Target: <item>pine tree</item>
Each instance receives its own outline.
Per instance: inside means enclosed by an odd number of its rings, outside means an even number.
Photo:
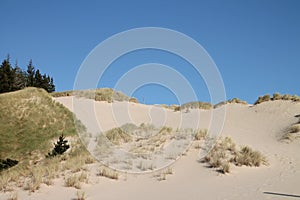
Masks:
[[[14,90],[18,90],[22,89],[26,87],[26,73],[18,66],[17,61],[14,68],[15,74],[15,79],[13,85]]]
[[[54,144],[54,148],[53,148],[52,152],[48,153],[49,154],[45,157],[53,157],[59,155],[61,155],[69,149],[71,147],[67,144],[68,142],[68,140],[65,140],[65,138],[63,134],[59,137],[59,138],[56,144]]]
[[[43,88],[42,77],[41,73],[40,72],[38,68],[36,72],[35,71],[34,80],[34,85],[32,86],[36,87]]]
[[[27,87],[31,87],[34,86],[35,70],[33,65],[32,64],[32,60],[30,60],[28,65],[27,68]]]
[[[13,90],[12,86],[14,81],[15,75],[14,71],[10,65],[9,56],[2,62],[2,63],[0,67],[0,93],[13,91]]]

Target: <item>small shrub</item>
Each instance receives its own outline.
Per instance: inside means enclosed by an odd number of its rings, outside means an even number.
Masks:
[[[18,161],[17,160],[13,160],[13,159],[8,158],[4,160],[0,159],[0,172],[7,169],[12,167],[18,164]]]
[[[48,154],[46,157],[53,157],[59,155],[61,155],[69,149],[71,147],[67,144],[68,142],[68,140],[65,140],[65,138],[63,134],[59,137],[59,138],[56,144],[54,144],[54,146],[53,150],[49,153]]]

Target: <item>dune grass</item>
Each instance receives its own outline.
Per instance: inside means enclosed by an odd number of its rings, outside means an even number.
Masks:
[[[100,176],[106,177],[110,179],[118,180],[119,178],[119,173],[116,171],[104,166],[101,166],[101,167],[97,169],[97,173],[98,171],[97,175]]]
[[[286,94],[282,95],[278,93],[274,93],[272,98],[269,94],[263,95],[265,96],[261,96],[255,101],[254,105],[260,104],[264,102],[279,100],[287,100],[296,102],[300,102],[300,97],[296,95],[292,95]]]
[[[115,91],[110,88],[96,88],[98,89],[82,90],[73,91],[55,92],[50,94],[54,97],[72,96],[83,97],[90,99],[93,99],[97,101],[105,101],[109,102],[118,101],[128,101],[138,103],[138,101],[137,99],[133,97],[129,97],[122,93],[123,92]]]
[[[42,89],[32,88],[27,88],[20,91],[2,94],[0,96],[0,128],[0,158],[3,159],[9,158],[18,160],[19,162],[16,166],[0,172],[0,191],[9,191],[16,187],[20,187],[31,192],[38,190],[41,184],[52,185],[55,178],[62,176],[62,173],[67,170],[77,170],[82,168],[84,164],[94,162],[82,144],[77,134],[77,130],[86,135],[86,129],[78,120],[74,120],[72,113],[62,105],[52,100],[51,96],[47,92]],[[71,147],[64,155],[46,159],[45,155],[53,148],[53,144],[63,132]]]
[[[76,136],[76,128],[74,122],[73,114],[67,109],[59,103],[53,101],[46,91],[42,89],[32,88],[27,88],[23,90],[15,92],[2,94],[0,96],[0,111],[1,109],[0,118],[0,158],[12,158],[23,161],[22,160],[35,157],[37,159],[41,158],[50,149],[52,145],[50,141],[63,133],[66,136]]]
[[[215,168],[217,169],[215,170],[224,174],[230,172],[231,165],[240,166],[244,165],[252,167],[253,166],[258,167],[262,165],[267,165],[268,163],[266,158],[261,152],[252,150],[253,149],[248,146],[241,146],[239,150],[237,148],[235,142],[229,137],[225,137],[227,138],[217,140],[217,142],[211,151],[204,157],[203,161],[207,163],[210,167]]]

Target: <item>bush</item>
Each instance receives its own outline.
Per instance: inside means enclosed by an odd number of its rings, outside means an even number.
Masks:
[[[4,170],[14,166],[18,164],[18,161],[17,160],[13,160],[8,158],[5,160],[0,159],[0,172]]]
[[[59,138],[53,149],[46,157],[53,157],[59,155],[61,155],[69,149],[71,147],[67,144],[68,142],[68,140],[65,140],[65,138],[63,134],[59,137]]]

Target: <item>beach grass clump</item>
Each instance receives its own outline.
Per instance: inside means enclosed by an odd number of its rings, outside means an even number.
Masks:
[[[164,169],[163,169],[153,175],[158,181],[162,181],[167,180],[167,176],[170,175],[174,174],[174,172],[173,168],[169,167]]]
[[[283,135],[281,138],[282,141],[290,141],[290,142],[295,140],[296,139],[300,138],[300,125],[298,121],[296,124],[291,125]]]
[[[138,103],[137,99],[133,98],[134,97],[130,98],[121,92],[113,90],[112,88],[96,88],[98,89],[80,90],[73,91],[55,92],[51,93],[52,97],[57,97],[72,96],[81,97],[89,99],[93,99],[97,101],[105,101],[110,103],[114,101],[127,101],[136,102]]]
[[[268,94],[259,97],[254,104],[255,105],[265,102],[270,101],[283,100],[287,101],[300,102],[300,97],[296,95],[292,95],[286,94],[282,95],[277,92],[275,93],[274,93],[272,97]]]
[[[86,198],[86,193],[84,191],[78,190],[76,193],[76,200],[85,200]]]
[[[100,176],[105,177],[111,179],[118,180],[119,178],[119,173],[114,170],[111,169],[107,167],[102,166],[96,171],[98,171],[97,175]]]
[[[186,103],[180,106],[180,110],[193,109],[198,109],[209,110],[213,108],[213,105],[210,103],[206,102],[194,101],[196,102],[192,102]]]
[[[298,124],[294,124],[296,125],[292,125],[289,130],[290,133],[296,133],[300,132],[300,125]]]
[[[77,175],[69,175],[69,176],[65,178],[65,186],[68,187],[73,187],[77,189],[80,189],[81,188],[81,184]]]
[[[195,131],[194,140],[202,140],[206,138],[208,133],[207,129],[199,129]]]
[[[268,165],[266,157],[261,153],[262,152],[252,150],[251,148],[247,146],[243,146],[238,150],[235,143],[230,137],[227,137],[223,139],[218,139],[215,145],[208,154],[204,157],[203,161],[209,165],[209,167],[214,168],[219,172],[224,173],[222,174],[229,173],[230,171],[231,165],[240,166],[244,165],[247,166],[253,166],[258,167],[262,165]]]
[[[121,145],[119,144],[126,143],[132,141],[132,137],[121,128],[114,128],[110,130],[106,132],[105,131],[105,135],[109,141],[116,145]]]
[[[259,97],[254,104],[255,105],[265,102],[272,100],[271,99],[271,98],[269,94],[265,94],[267,95],[261,96]]]
[[[242,100],[238,98],[235,98],[225,101],[219,103],[214,105],[214,108],[217,108],[227,104],[235,104],[248,105],[247,101]]]
[[[261,152],[252,150],[253,149],[248,146],[243,146],[239,152],[237,154],[232,160],[233,163],[238,166],[243,166],[241,165],[249,166],[253,166],[258,167],[262,165],[266,165],[267,163],[267,161],[265,157]]]

